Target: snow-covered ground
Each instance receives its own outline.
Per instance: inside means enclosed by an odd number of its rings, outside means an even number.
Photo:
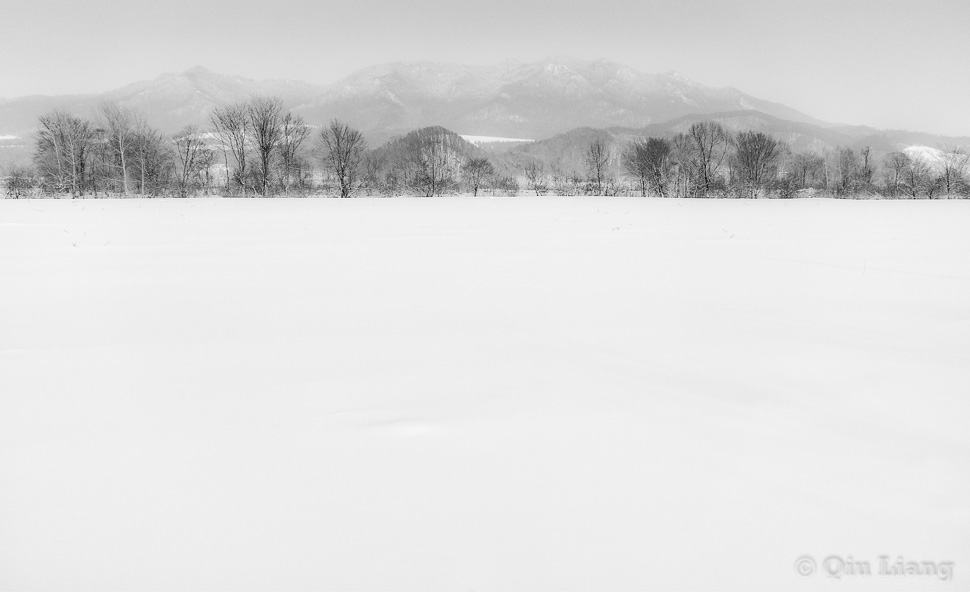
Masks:
[[[487,136],[465,135],[460,136],[470,143],[478,145],[480,144],[501,143],[530,143],[536,141],[531,139],[511,138]]]
[[[0,201],[0,589],[418,589],[613,590],[640,589],[959,590],[970,583],[970,201],[686,200],[578,198]],[[933,564],[950,576],[881,575],[880,556]],[[815,575],[799,576],[795,564],[805,555],[816,561]],[[869,562],[870,575],[848,575],[858,562]]]
[[[921,145],[911,145],[902,151],[911,158],[921,160],[932,166],[934,170],[938,168],[944,153],[942,149]]]

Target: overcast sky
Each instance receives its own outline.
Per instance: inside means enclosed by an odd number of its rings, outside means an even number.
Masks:
[[[256,78],[298,79],[316,83],[331,83],[362,67],[390,61],[431,60],[477,64],[494,63],[509,59],[536,60],[553,55],[608,59],[650,73],[675,70],[705,85],[735,87],[760,98],[780,102],[824,120],[970,136],[970,34],[970,0],[793,1],[690,1],[602,0],[585,2],[510,0],[352,0],[155,0],[2,0],[0,98],[35,94],[93,93],[200,65],[218,72]]]

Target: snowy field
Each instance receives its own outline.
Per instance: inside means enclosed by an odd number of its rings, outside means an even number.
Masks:
[[[480,144],[503,143],[530,143],[536,141],[532,139],[511,138],[488,136],[464,135],[460,135],[463,139],[473,144],[479,145]]]
[[[676,200],[549,197],[508,199],[122,200],[0,201],[0,588],[7,590],[305,590],[632,590],[636,589],[967,590],[970,575],[970,201]],[[924,575],[880,575],[880,557],[919,563]],[[813,576],[798,575],[795,563],[806,555],[818,564]],[[870,574],[847,573],[866,561]]]

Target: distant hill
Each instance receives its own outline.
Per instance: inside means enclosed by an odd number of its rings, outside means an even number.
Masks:
[[[269,80],[259,81],[213,73],[201,67],[196,67],[179,74],[165,74],[151,81],[136,83],[105,94],[102,98],[134,107],[146,114],[153,125],[167,131],[175,131],[188,123],[207,124],[212,108],[246,100],[254,95],[279,97],[286,104],[291,106],[308,101],[322,91],[321,87],[302,82]]]
[[[750,108],[785,119],[819,124],[823,123],[784,105],[758,99],[732,88],[711,88],[694,82],[675,73],[645,74],[614,62],[558,59],[535,63],[508,62],[491,66],[471,66],[424,62],[401,62],[367,68],[333,85],[312,102],[296,108],[312,122],[336,116],[357,126],[374,137],[386,137],[425,125],[441,125],[464,134],[543,139],[576,127],[642,126],[692,113],[709,113]]]
[[[541,139],[578,127],[644,126],[688,114],[750,109],[788,120],[822,124],[809,116],[779,104],[756,98],[732,88],[712,88],[697,83],[675,73],[645,74],[619,64],[602,60],[584,61],[562,58],[532,63],[507,62],[487,67],[425,62],[401,62],[370,67],[326,87],[289,81],[259,81],[219,74],[198,67],[94,95],[34,96],[0,101],[0,135],[23,136],[33,129],[38,116],[57,107],[82,115],[90,115],[104,99],[141,109],[152,124],[169,133],[188,123],[204,124],[212,108],[248,98],[251,94],[276,95],[311,124],[322,124],[337,116],[362,130],[375,143],[417,128],[440,125],[462,134]]]
[[[637,128],[625,127],[613,127],[602,129],[579,127],[543,140],[528,144],[494,145],[491,150],[497,160],[513,168],[521,169],[531,161],[539,161],[560,173],[584,172],[586,152],[593,141],[600,140],[607,146],[610,156],[610,168],[618,174],[622,168],[622,152],[634,139],[651,137],[670,138],[677,134],[686,132],[692,124],[703,121],[715,121],[732,133],[743,131],[760,131],[786,143],[795,152],[811,151],[822,153],[842,147],[857,149],[867,146],[871,148],[873,157],[878,159],[890,152],[906,150],[916,146],[953,145],[970,146],[970,137],[943,137],[914,132],[882,130],[860,126],[824,126],[781,119],[764,113],[749,110],[718,113],[685,115],[671,120]]]
[[[753,97],[733,88],[710,88],[675,73],[645,74],[611,61],[558,58],[529,63],[515,62],[478,66],[423,62],[397,62],[364,69],[327,87],[295,81],[260,81],[215,73],[200,67],[139,82],[109,92],[90,95],[36,96],[0,100],[0,164],[28,159],[31,134],[39,116],[54,109],[64,109],[82,116],[91,116],[102,101],[112,101],[141,110],[150,124],[169,134],[188,124],[208,125],[208,117],[213,108],[248,99],[252,95],[276,96],[314,127],[337,117],[362,131],[372,147],[415,130],[437,125],[467,136],[546,140],[535,144],[489,144],[484,149],[494,155],[539,153],[556,144],[566,150],[565,160],[574,160],[574,149],[565,145],[591,132],[572,132],[578,129],[600,129],[617,144],[636,136],[670,136],[698,120],[715,119],[730,130],[752,129],[769,133],[798,150],[868,145],[881,153],[916,145],[970,145],[970,138],[950,138],[929,134],[826,123],[784,105]]]
[[[618,173],[622,165],[622,152],[627,142],[627,137],[609,130],[583,127],[530,144],[515,146],[493,157],[505,170],[522,171],[533,162],[542,164],[545,174],[562,176],[585,175],[585,160],[589,146],[595,141],[600,141],[607,147],[609,154],[609,168]]]
[[[208,118],[213,108],[248,99],[253,95],[278,96],[289,106],[309,101],[323,91],[321,87],[301,82],[279,81],[259,81],[213,73],[200,66],[177,74],[164,74],[152,80],[139,82],[105,93],[89,95],[32,96],[0,101],[0,165],[27,162],[33,142],[32,135],[40,116],[55,109],[61,109],[85,117],[92,117],[103,101],[113,101],[139,110],[146,118],[149,124],[167,133],[173,133],[188,124],[208,125]]]
[[[443,194],[456,190],[461,179],[461,167],[472,158],[484,158],[486,153],[454,132],[439,126],[431,126],[412,131],[401,137],[397,137],[367,154],[363,168],[363,173],[369,186],[390,194],[411,193],[430,196]]]
[[[177,74],[164,74],[152,80],[139,82],[101,94],[58,96],[33,96],[0,101],[0,135],[28,136],[35,127],[39,116],[54,109],[63,109],[81,116],[91,117],[103,101],[113,101],[137,109],[146,116],[149,123],[167,133],[171,133],[188,124],[206,125],[212,108],[248,99],[252,95],[278,96],[289,106],[306,102],[321,93],[324,88],[301,82],[283,81],[259,81],[214,73],[199,66]]]

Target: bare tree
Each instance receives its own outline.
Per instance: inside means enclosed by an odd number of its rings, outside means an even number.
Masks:
[[[134,146],[132,158],[132,170],[139,181],[139,195],[156,196],[163,192],[169,183],[173,165],[172,158],[172,153],[168,146],[165,138],[161,133],[146,126],[139,130]]]
[[[930,166],[922,157],[914,156],[909,162],[904,172],[904,180],[911,198],[918,198],[921,192],[925,194],[928,198],[932,198],[937,186],[937,181],[934,177]]]
[[[530,162],[525,168],[525,175],[531,189],[535,192],[536,196],[542,195],[547,191],[546,182],[546,178],[543,165],[540,161],[536,160]]]
[[[295,175],[299,182],[302,178],[300,163],[303,162],[300,156],[301,146],[310,134],[310,129],[301,117],[286,113],[282,119],[279,147],[280,177],[281,187],[285,194],[289,192],[291,181]]]
[[[392,189],[389,185],[386,172],[389,167],[388,163],[389,159],[387,153],[383,151],[372,151],[365,154],[360,165],[361,175],[361,186],[367,190],[382,195],[391,195]]]
[[[844,147],[839,149],[835,156],[835,170],[836,174],[835,179],[836,184],[835,189],[836,195],[845,196],[854,192],[857,186],[860,166],[858,157],[852,149],[847,147]]]
[[[199,151],[196,163],[196,173],[197,185],[202,191],[204,196],[209,196],[211,191],[212,181],[211,170],[216,158],[215,152],[205,144],[203,139],[203,146]]]
[[[34,160],[38,172],[42,179],[42,184],[46,191],[55,192],[70,192],[72,197],[80,197],[85,188],[86,178],[86,169],[95,132],[89,122],[63,111],[55,111],[39,118],[39,127],[35,137],[36,145]]]
[[[185,127],[172,138],[175,153],[174,164],[174,180],[177,197],[185,198],[199,186],[204,170],[212,161],[212,153],[207,147],[201,132],[197,126],[191,125]]]
[[[609,149],[605,142],[599,139],[590,142],[585,155],[585,160],[588,179],[596,195],[602,195],[604,191],[604,187],[607,182],[607,178],[609,161]]]
[[[667,140],[656,138],[642,139],[637,137],[623,153],[623,167],[629,175],[633,177],[640,190],[640,195],[645,198],[648,191],[654,191],[661,197],[665,197],[667,188],[667,177],[670,171],[670,144]]]
[[[550,173],[549,177],[551,182],[552,190],[556,195],[563,196],[576,195],[578,192],[578,187],[582,184],[574,182],[575,173],[568,173],[561,159],[557,159],[550,167]]]
[[[497,188],[502,190],[508,197],[513,197],[518,195],[519,187],[519,183],[516,177],[508,176],[510,177],[504,177],[498,180],[496,184]]]
[[[649,181],[653,191],[660,197],[667,197],[669,192],[668,188],[672,165],[671,156],[673,148],[667,139],[651,138],[647,142],[645,155],[648,163]]]
[[[280,99],[273,97],[253,97],[247,105],[248,119],[253,138],[253,143],[257,151],[259,168],[256,172],[258,189],[263,196],[267,197],[271,188],[272,162],[273,152],[278,148],[282,134],[283,106]]]
[[[673,196],[678,197],[695,196],[697,191],[695,187],[698,176],[696,160],[693,155],[695,151],[692,145],[692,141],[685,133],[675,135],[671,142],[673,167]]]
[[[623,166],[627,173],[634,178],[642,197],[647,196],[647,189],[649,184],[650,172],[649,162],[646,156],[647,152],[647,141],[637,137],[624,152],[622,158],[623,162]]]
[[[857,175],[857,180],[862,189],[867,190],[871,189],[873,180],[875,176],[874,164],[872,159],[870,146],[865,146],[860,149],[860,158],[859,167]]]
[[[133,109],[122,107],[116,103],[104,102],[100,106],[98,119],[100,126],[104,131],[112,157],[111,166],[116,169],[120,177],[122,191],[125,196],[130,195],[129,172],[140,130],[145,127],[144,119]]]
[[[778,164],[782,146],[774,139],[760,132],[740,132],[737,137],[735,143],[735,153],[732,162],[732,180],[742,196],[754,197],[776,179],[778,172]]]
[[[88,185],[95,199],[101,190],[107,198],[113,189],[117,193],[121,193],[121,188],[114,156],[109,144],[108,132],[95,121],[92,127],[93,135],[89,148],[89,156],[87,168]]]
[[[225,159],[226,175],[226,190],[231,192],[231,180],[235,180],[242,190],[244,197],[246,192],[248,170],[247,165],[247,146],[250,136],[251,124],[248,113],[248,107],[244,102],[215,109],[210,117],[213,129],[220,139],[221,147]],[[236,166],[234,170],[230,167],[229,157],[231,153]]]
[[[662,197],[666,197],[668,190],[668,180],[671,173],[672,163],[671,156],[672,148],[669,140],[657,138],[635,139],[623,155],[624,168],[635,180],[642,196],[646,196],[648,192],[652,192]]]
[[[37,180],[32,169],[25,166],[12,166],[8,171],[4,185],[8,196],[14,199],[30,196],[37,185]]]
[[[695,123],[690,127],[682,144],[684,159],[690,162],[689,169],[694,177],[693,183],[695,192],[707,196],[711,195],[722,185],[721,170],[728,156],[730,145],[730,137],[721,125],[715,122],[708,121]]]
[[[419,137],[419,170],[414,180],[417,188],[427,197],[440,195],[456,186],[456,175],[457,169],[446,145],[444,135],[434,130],[430,135]]]
[[[792,156],[791,161],[789,165],[790,169],[789,173],[794,181],[796,189],[817,188],[825,188],[826,184],[825,171],[825,159],[820,155],[813,152],[799,153]]]
[[[324,163],[336,179],[339,189],[340,197],[345,198],[352,197],[359,187],[358,174],[366,149],[366,142],[360,132],[346,124],[334,119],[326,129],[322,130],[320,139],[323,150]]]
[[[908,155],[902,152],[893,152],[888,154],[884,158],[884,163],[887,192],[892,197],[898,197],[902,189],[906,184],[906,171],[911,165],[911,160]]]
[[[938,181],[940,190],[948,197],[966,191],[966,178],[968,171],[968,162],[970,162],[970,155],[959,147],[949,146],[941,149],[937,160],[939,170]]]
[[[477,196],[479,190],[495,173],[494,167],[488,159],[484,157],[478,158],[470,158],[463,168],[463,175],[472,191],[474,196]]]

